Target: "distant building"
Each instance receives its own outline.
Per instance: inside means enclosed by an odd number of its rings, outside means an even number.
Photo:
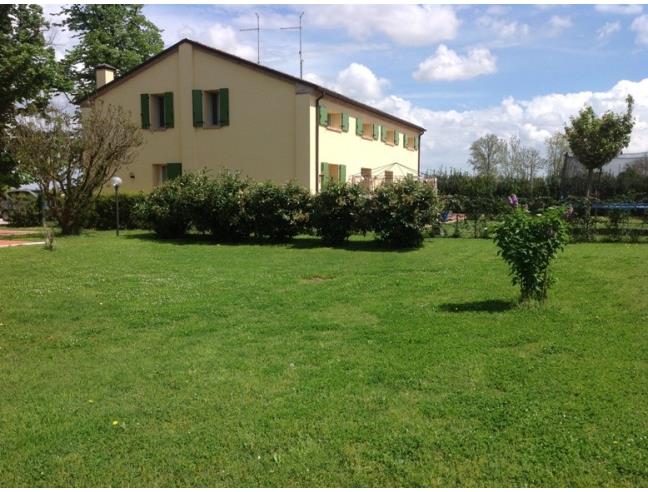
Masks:
[[[382,182],[400,178],[409,174],[417,176],[420,170],[420,138],[426,129],[315,84],[248,61],[193,41],[184,39],[113,81],[115,69],[105,64],[96,68],[97,90],[81,102],[82,110],[98,100],[128,109],[145,133],[144,143],[134,164],[120,171],[124,189],[147,192],[164,181],[189,171],[226,169],[237,170],[254,179],[281,182],[293,180],[315,192],[327,181],[353,181],[360,177]]]

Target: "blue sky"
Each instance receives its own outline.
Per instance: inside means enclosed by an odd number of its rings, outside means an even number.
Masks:
[[[542,148],[545,137],[562,127],[569,117],[588,102],[598,110],[622,110],[625,94],[632,93],[636,100],[637,123],[630,151],[648,150],[648,9],[638,5],[324,5],[145,5],[145,14],[162,29],[166,46],[188,37],[256,61],[256,33],[239,31],[256,25],[255,11],[261,15],[261,63],[298,76],[298,32],[281,31],[279,27],[296,25],[299,13],[304,11],[304,77],[420,124],[429,129],[422,141],[422,163],[424,168],[453,167],[467,169],[468,146],[476,138],[490,131],[506,138],[518,136],[527,144]],[[61,33],[58,49],[62,52],[72,40]]]

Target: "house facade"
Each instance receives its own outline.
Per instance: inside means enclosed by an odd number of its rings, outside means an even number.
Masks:
[[[161,183],[180,174],[205,168],[214,171],[224,168],[237,171],[256,180],[270,180],[280,183],[294,181],[316,192],[328,181],[362,182],[369,185],[419,173],[422,128],[312,83],[245,60],[190,40],[182,40],[114,81],[114,68],[104,65],[97,67],[97,90],[80,103],[83,111],[97,101],[124,107],[142,129],[145,138],[136,159],[127,169],[119,170],[124,190],[148,192]]]

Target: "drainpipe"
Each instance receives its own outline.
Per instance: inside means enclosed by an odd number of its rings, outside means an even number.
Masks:
[[[325,97],[325,92],[321,92],[321,95],[316,98],[316,105],[315,124],[316,130],[315,153],[315,164],[316,194],[319,190],[319,125],[319,118],[320,100]]]

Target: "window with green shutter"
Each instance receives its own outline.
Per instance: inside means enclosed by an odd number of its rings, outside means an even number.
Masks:
[[[193,123],[193,127],[202,127],[204,123],[203,118],[203,94],[202,90],[193,89],[192,92]]]
[[[323,126],[328,126],[328,113],[326,108],[320,105],[319,110],[319,124]]]
[[[387,138],[387,131],[385,127],[381,125],[380,128],[381,140],[382,142],[386,142]]]
[[[182,175],[182,163],[167,163],[165,167],[165,180],[173,179]]]
[[[164,92],[164,128],[174,128],[174,111],[173,96],[173,92]]]
[[[398,145],[399,141],[399,132],[395,130],[394,129],[393,141],[394,145]]]
[[[408,138],[407,134],[403,134],[403,147],[406,148],[408,147]]]
[[[141,104],[141,126],[144,130],[150,128],[150,117],[149,98],[149,94],[140,94]]]
[[[349,115],[346,113],[342,113],[341,116],[341,130],[344,132],[348,132],[349,128]]]
[[[321,162],[321,187],[323,188],[329,183],[330,179],[330,172],[329,163],[325,162]]]
[[[419,137],[417,136],[414,137],[414,142],[413,147],[414,145],[414,150],[418,150],[419,142]]]
[[[364,128],[362,119],[357,117],[356,118],[356,135],[361,136],[362,136],[364,132]]]
[[[338,177],[339,183],[346,183],[346,165],[339,165],[338,168]]]
[[[373,138],[374,140],[378,140],[379,138],[379,132],[380,128],[379,125],[375,124],[373,124]]]
[[[230,120],[229,90],[228,88],[222,88],[218,90],[219,122],[219,126],[229,126]]]

